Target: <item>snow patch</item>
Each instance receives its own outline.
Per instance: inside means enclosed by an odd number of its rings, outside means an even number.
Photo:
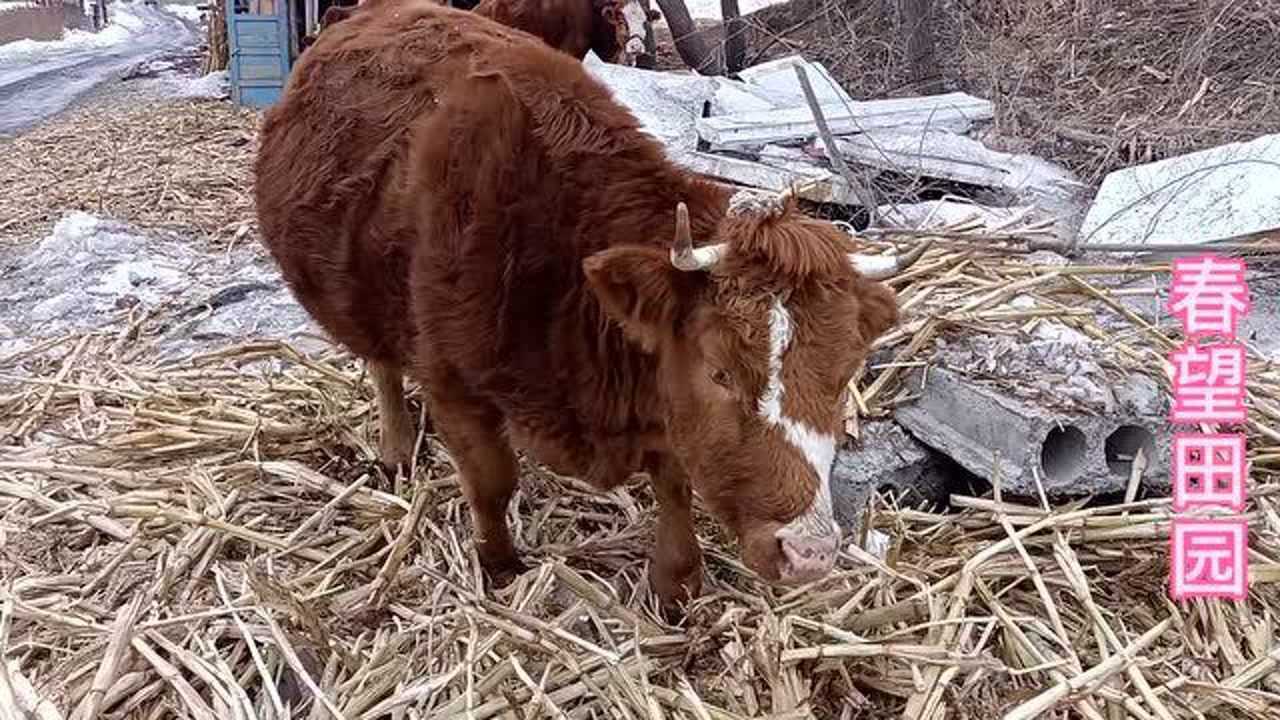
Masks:
[[[194,5],[178,4],[175,3],[163,5],[164,10],[194,24],[200,24],[205,18],[205,13]]]
[[[164,80],[170,91],[175,96],[185,98],[198,98],[221,99],[229,97],[229,83],[227,71],[223,70],[213,72],[200,77],[172,76],[165,77]]]
[[[189,238],[158,238],[119,222],[76,210],[61,217],[48,236],[0,264],[0,349],[1,358],[52,337],[99,329],[129,313],[161,309],[165,324],[151,329],[165,334],[163,356],[171,358],[250,338],[281,339],[315,348],[316,327],[290,294],[266,252],[248,244],[231,253],[205,252]]]

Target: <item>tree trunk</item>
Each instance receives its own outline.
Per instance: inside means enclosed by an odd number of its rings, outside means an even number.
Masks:
[[[933,8],[934,0],[900,0],[900,33],[905,37],[906,57],[913,85],[921,92],[933,92],[941,89],[941,77],[936,59],[932,28],[934,23]]]
[[[656,67],[657,53],[657,47],[655,35],[652,22],[646,22],[644,42],[645,49],[643,53],[635,58],[636,67],[651,70]],[[651,4],[650,0],[641,0],[641,4],[647,15],[651,9]]]
[[[745,63],[746,51],[746,24],[741,18],[738,0],[720,0],[722,15],[722,27],[724,35],[724,59],[725,73],[731,75],[741,72]]]
[[[697,31],[684,0],[656,0],[659,6],[673,37],[677,52],[688,66],[702,75],[721,75],[723,67],[718,54],[703,34]]]

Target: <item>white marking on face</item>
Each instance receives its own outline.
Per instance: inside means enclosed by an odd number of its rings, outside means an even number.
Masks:
[[[769,313],[769,338],[770,346],[767,383],[758,401],[759,414],[767,422],[782,429],[785,437],[806,459],[816,474],[818,481],[817,491],[809,508],[786,526],[787,530],[798,532],[806,536],[824,536],[831,533],[839,534],[839,526],[834,522],[830,485],[830,471],[835,456],[836,438],[811,427],[804,422],[785,416],[782,411],[782,400],[785,390],[782,378],[783,358],[794,338],[792,316],[780,299],[775,297]]]
[[[644,40],[646,32],[647,13],[637,0],[630,0],[621,7],[628,38],[626,42],[626,52],[633,54],[640,54],[644,52]]]

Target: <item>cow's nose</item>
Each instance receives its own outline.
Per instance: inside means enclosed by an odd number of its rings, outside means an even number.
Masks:
[[[782,557],[780,572],[782,582],[788,584],[800,584],[819,580],[830,572],[834,567],[838,546],[838,537],[834,535],[817,536],[795,533],[783,528],[777,535]]]

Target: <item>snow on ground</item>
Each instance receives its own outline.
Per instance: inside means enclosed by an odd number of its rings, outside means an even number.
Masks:
[[[687,7],[691,15],[695,20],[702,19],[721,20],[720,0],[687,0]],[[739,11],[745,15],[773,5],[783,4],[789,0],[739,0]]]
[[[27,0],[0,0],[0,13],[12,9],[18,9],[34,5],[34,3]]]
[[[213,72],[203,76],[176,75],[172,73],[162,73],[158,79],[162,86],[161,92],[169,96],[183,98],[223,99],[229,97],[229,84],[227,72],[223,70]]]
[[[243,243],[230,252],[206,251],[188,238],[151,236],[125,223],[78,211],[67,212],[43,240],[7,257],[0,253],[0,313],[0,358],[31,348],[50,338],[99,329],[136,307],[167,310],[165,357],[176,357],[217,344],[230,344],[251,336],[285,339],[309,350],[320,347],[312,336],[319,332],[304,310],[295,302],[266,252],[253,243]]]
[[[204,12],[194,5],[171,3],[162,6],[164,10],[177,16],[194,24],[200,24],[204,16]]]
[[[75,29],[66,30],[61,39],[52,41],[19,40],[0,46],[0,64],[37,62],[48,56],[74,51],[106,48],[122,44],[146,29],[147,23],[130,4],[114,3],[110,6],[110,24],[97,33]]]

